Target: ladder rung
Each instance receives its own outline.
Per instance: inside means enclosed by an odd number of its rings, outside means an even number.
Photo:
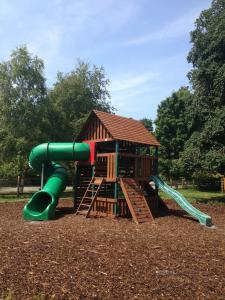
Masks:
[[[77,212],[82,215],[86,215],[88,211],[89,210],[82,210]]]

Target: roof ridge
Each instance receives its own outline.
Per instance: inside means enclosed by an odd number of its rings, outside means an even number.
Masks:
[[[93,110],[94,113],[98,112],[96,113],[102,113],[113,116],[118,117],[125,119],[126,119],[130,120],[135,121],[142,124],[140,121],[135,119],[131,117],[126,117],[119,115],[111,113],[98,110]]]
[[[146,128],[142,122],[134,119],[117,115],[116,114],[98,110],[93,109],[89,115],[78,137],[81,136],[86,124],[90,121],[91,116],[98,119],[104,127],[105,129],[113,140],[121,140],[128,141],[136,143],[159,146],[161,144],[157,140],[153,133],[152,133]]]

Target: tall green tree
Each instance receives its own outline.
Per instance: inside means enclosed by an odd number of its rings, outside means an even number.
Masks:
[[[151,119],[147,118],[144,118],[139,121],[145,126],[145,127],[148,131],[153,132],[153,123]]]
[[[188,60],[194,67],[188,75],[193,87],[194,93],[193,101],[189,110],[189,114],[191,117],[191,127],[193,134],[189,142],[188,141],[181,159],[184,169],[189,170],[189,174],[196,175],[203,172],[225,174],[225,169],[224,156],[220,153],[224,153],[225,145],[225,0],[213,0],[210,8],[202,12],[195,23],[195,30],[191,32],[191,36],[192,48],[188,56]],[[199,153],[198,158],[197,165],[193,165],[193,153]]]
[[[26,158],[28,152],[35,143],[40,142],[46,137],[43,131],[43,117],[44,105],[47,93],[44,75],[44,66],[43,61],[36,56],[32,56],[28,51],[26,47],[22,46],[13,51],[9,60],[4,62],[0,63],[0,118],[1,122],[0,135],[0,160],[4,163],[8,162],[11,163],[13,162],[15,166],[21,165],[21,160],[25,162]]]
[[[108,98],[110,97],[107,87],[110,81],[105,76],[104,68],[92,65],[79,60],[77,65],[73,71],[67,74],[58,73],[57,80],[53,88],[49,93],[50,102],[54,110],[53,109],[54,114],[51,118],[57,124],[56,129],[53,133],[53,139],[70,141],[80,130],[87,116],[92,109],[97,109],[109,112],[114,110]]]
[[[190,135],[189,124],[189,116],[187,110],[189,106],[192,101],[192,94],[187,87],[182,87],[177,91],[172,93],[172,95],[161,102],[158,108],[157,113],[157,118],[155,122],[156,126],[156,135],[161,144],[159,158],[160,156],[159,167],[161,173],[168,177],[176,177],[180,175],[178,166],[177,161],[179,158],[181,152],[183,151],[185,142],[186,142]]]

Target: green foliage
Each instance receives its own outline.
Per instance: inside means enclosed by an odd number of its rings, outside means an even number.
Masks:
[[[188,75],[193,88],[193,94],[189,100],[183,102],[183,108],[180,100],[176,101],[174,95],[170,101],[164,102],[159,106],[156,124],[156,133],[162,145],[161,150],[161,160],[160,165],[162,173],[173,176],[176,167],[178,173],[183,176],[188,177],[200,178],[216,176],[219,174],[225,174],[225,0],[214,0],[211,7],[207,10],[203,11],[195,23],[195,28],[191,33],[192,48],[189,53],[188,60],[194,66]],[[178,125],[183,118],[183,127]],[[176,104],[179,108],[177,111]],[[179,112],[183,109],[183,113]]]
[[[47,137],[44,131],[42,130],[43,126],[42,120],[47,91],[45,83],[45,79],[43,74],[44,70],[44,65],[42,60],[35,56],[33,57],[29,54],[27,48],[24,46],[18,48],[12,52],[10,60],[5,62],[0,63],[0,118],[1,122],[0,135],[0,150],[1,172],[5,171],[9,174],[13,174],[17,169],[21,169],[25,167],[27,158],[28,151],[32,148],[34,144],[39,143]],[[8,166],[11,166],[12,162],[16,164],[9,173],[7,172]],[[20,162],[17,165],[19,155]]]
[[[225,143],[225,2],[220,0],[213,0],[211,8],[202,12],[200,16],[196,21],[196,28],[191,34],[191,39],[193,46],[188,56],[188,61],[193,64],[193,68],[189,74],[189,77],[194,89],[194,95],[193,100],[188,111],[191,118],[191,125],[192,135],[189,141],[186,143],[184,152],[181,156],[180,162],[186,175],[193,176],[202,176],[202,174],[225,174],[225,159],[224,155]]]
[[[139,121],[145,126],[145,127],[148,131],[153,132],[153,123],[151,119],[147,118],[144,118]]]
[[[75,69],[71,72],[67,74],[58,73],[57,81],[52,89],[48,91],[46,87],[46,82],[44,76],[44,64],[42,60],[36,56],[32,56],[28,51],[26,47],[22,46],[13,51],[9,60],[5,62],[0,63],[0,119],[1,123],[0,134],[0,177],[13,177],[21,173],[28,172],[29,168],[27,162],[27,157],[32,147],[42,142],[55,141],[72,141],[83,125],[89,113],[92,109],[98,109],[106,111],[114,111],[109,100],[109,93],[107,89],[109,80],[105,78],[104,69],[79,61]]]
[[[202,12],[196,22],[196,26],[195,30],[191,32],[191,41],[193,45],[188,57],[188,61],[193,64],[193,68],[188,75],[195,91],[195,96],[191,109],[193,117],[193,125],[194,129],[203,128],[205,123],[217,107],[218,108],[222,108],[225,104],[225,4],[224,0],[214,0],[212,3],[212,7]]]
[[[180,154],[183,150],[185,142],[186,142],[190,135],[189,124],[189,116],[187,112],[187,109],[190,104],[192,100],[192,95],[188,88],[182,87],[177,91],[172,93],[172,95],[161,102],[158,108],[157,113],[157,118],[155,122],[156,126],[156,135],[161,144],[159,155],[160,159],[159,164],[159,171],[168,177],[178,177],[180,174],[178,161]]]
[[[109,96],[109,92],[106,90],[109,83],[109,80],[105,78],[104,69],[96,66],[91,67],[88,63],[78,61],[76,68],[71,72],[67,74],[58,73],[57,81],[53,88],[49,93],[49,101],[54,109],[51,113],[55,115],[48,119],[54,119],[54,123],[58,124],[57,128],[61,130],[53,132],[53,139],[60,141],[65,140],[72,140],[75,135],[79,132],[87,117],[87,116],[92,109],[97,109],[110,112],[113,108],[108,100]]]

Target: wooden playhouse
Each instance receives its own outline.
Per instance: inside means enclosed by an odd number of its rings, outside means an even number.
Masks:
[[[95,156],[92,164],[76,162],[75,167],[74,194],[74,203],[77,213],[86,215],[118,217],[132,217],[136,223],[146,222],[152,220],[155,212],[164,205],[158,195],[157,189],[153,189],[149,183],[151,175],[157,175],[158,155],[158,151],[159,143],[153,135],[144,127],[142,123],[131,118],[127,118],[95,110],[93,110],[90,114],[80,133],[75,140],[77,142],[90,142],[95,149]]]

